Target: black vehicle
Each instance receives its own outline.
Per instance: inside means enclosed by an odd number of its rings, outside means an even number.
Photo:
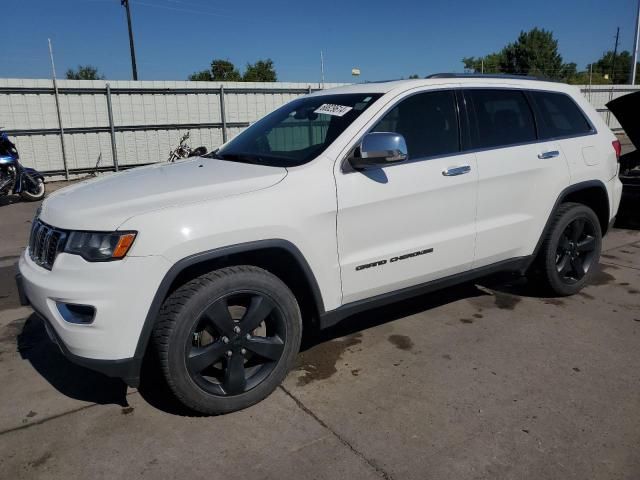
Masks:
[[[38,201],[45,197],[45,190],[44,177],[34,169],[25,167],[20,164],[18,151],[15,146],[9,139],[6,133],[0,131],[0,196],[13,194],[20,195],[23,200],[30,201]]]
[[[625,194],[640,194],[640,119],[639,115],[640,109],[640,91],[617,98],[611,101],[605,106],[615,115],[625,132],[636,149],[621,156],[620,159],[620,179],[623,184]]]

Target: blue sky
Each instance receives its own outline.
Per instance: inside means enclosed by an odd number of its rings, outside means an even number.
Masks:
[[[520,31],[537,26],[553,30],[565,61],[573,61],[582,67],[613,47],[616,26],[621,26],[621,48],[631,50],[637,0],[466,0],[324,1],[248,0],[223,2],[203,0],[131,0],[139,75],[141,80],[184,80],[190,72],[206,68],[214,57],[228,58],[239,66],[268,56],[274,60],[280,81],[317,81],[319,77],[319,52],[323,49],[325,57],[325,78],[327,82],[351,81],[350,68],[357,66],[362,70],[362,80],[388,79],[446,71],[462,71],[461,57],[482,55],[496,50],[515,39]],[[2,0],[3,47],[0,51],[0,77],[46,78],[50,76],[47,46],[47,37],[53,40],[58,75],[62,75],[67,68],[88,63],[95,65],[110,79],[129,79],[131,74],[125,15],[119,0]]]

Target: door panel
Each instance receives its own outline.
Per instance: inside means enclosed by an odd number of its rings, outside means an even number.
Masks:
[[[508,259],[532,254],[542,232],[558,194],[569,183],[569,171],[562,149],[557,141],[539,142],[533,112],[525,94],[521,91],[512,89],[471,89],[464,92],[469,110],[473,147],[480,149],[477,153],[478,172],[477,227],[476,254],[473,267],[480,267]]]
[[[502,260],[529,255],[533,252],[559,192],[568,184],[568,169],[562,152],[556,141],[478,152],[477,156],[479,177],[478,187],[477,238],[475,267],[485,266]],[[547,156],[552,152],[557,152],[557,155]]]
[[[391,109],[373,130],[401,133],[406,139],[410,157],[408,162],[371,170],[344,172],[337,168],[336,177],[338,201],[337,231],[343,290],[343,304],[436,279],[469,269],[472,263],[474,250],[477,173],[475,154],[447,154],[448,150],[460,150],[453,93],[448,92],[449,96],[414,98],[410,97]],[[452,101],[453,116],[446,106]]]

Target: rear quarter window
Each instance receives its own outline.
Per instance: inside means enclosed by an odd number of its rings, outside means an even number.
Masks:
[[[572,136],[586,134],[592,132],[592,128],[581,109],[578,106],[569,96],[561,93],[529,91],[529,94],[535,107],[538,120],[538,126],[540,137],[544,139],[559,137]]]
[[[536,129],[533,113],[524,93],[520,90],[502,89],[470,89],[465,91],[465,96],[470,102],[472,106],[471,125],[472,139],[474,148],[495,148],[522,143],[533,142],[537,140]]]

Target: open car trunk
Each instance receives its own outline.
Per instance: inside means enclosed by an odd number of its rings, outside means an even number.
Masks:
[[[625,186],[640,188],[640,91],[622,96],[609,102],[606,106],[616,117],[635,148],[635,150],[621,156],[620,161],[620,178]]]

